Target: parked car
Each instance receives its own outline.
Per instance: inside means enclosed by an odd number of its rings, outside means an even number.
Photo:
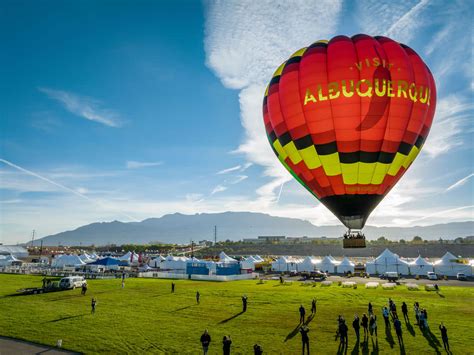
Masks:
[[[427,278],[430,280],[438,280],[438,276],[433,272],[427,272]]]
[[[457,280],[466,281],[467,281],[467,276],[463,273],[457,273]]]
[[[393,282],[397,281],[400,277],[400,275],[396,272],[385,272],[385,273],[381,275],[381,279],[386,279],[391,282]]]
[[[74,289],[77,287],[81,287],[85,284],[87,284],[87,281],[81,276],[72,276],[70,277],[65,277],[61,279],[59,283],[59,287],[63,289]]]

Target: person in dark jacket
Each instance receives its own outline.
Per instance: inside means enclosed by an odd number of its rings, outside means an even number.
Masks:
[[[401,307],[403,316],[404,316],[405,322],[409,322],[408,313],[408,307],[406,303],[404,302],[403,302]]]
[[[175,291],[175,284],[176,283],[172,282],[171,287],[171,292],[174,293]]]
[[[363,314],[362,321],[361,319],[361,324],[364,330],[364,339],[367,335],[368,337],[368,328],[369,320],[366,314]]]
[[[209,334],[207,328],[201,336],[200,341],[202,345],[203,353],[205,355],[208,353],[209,346],[211,341],[211,337]]]
[[[305,317],[305,307],[304,309],[303,305],[300,305],[299,309],[300,317],[300,323],[304,323]]]
[[[316,302],[317,302],[315,298],[313,298],[312,303],[311,309],[311,313],[314,314],[316,313]]]
[[[373,307],[370,301],[368,304],[368,314],[369,316],[373,314]]]
[[[230,355],[231,346],[232,342],[230,336],[224,336],[223,339],[223,355]]]
[[[339,327],[338,331],[340,336],[340,341],[341,345],[347,345],[348,343],[348,328],[346,324],[344,319],[340,322],[339,323]]]
[[[447,352],[450,352],[448,338],[447,332],[447,328],[445,327],[443,323],[442,322],[439,326],[440,332],[441,330],[441,335],[444,347]]]
[[[200,294],[198,290],[196,293],[196,301],[198,305],[200,302]]]
[[[394,326],[397,336],[400,345],[404,344],[403,343],[402,332],[402,326],[401,321],[397,318],[395,319],[394,320]]]
[[[302,339],[302,354],[304,355],[305,353],[305,347],[307,350],[307,354],[309,354],[310,353],[309,348],[309,341],[308,332],[311,330],[305,325],[304,325],[300,328],[299,332],[300,331]]]
[[[94,314],[96,309],[97,300],[94,298],[92,298],[91,303],[91,313]]]
[[[246,312],[247,308],[248,297],[245,294],[243,297],[242,295],[242,300],[243,312]]]
[[[369,325],[371,337],[372,336],[374,332],[376,337],[377,337],[377,326],[376,319],[377,319],[376,315],[372,315],[370,316]]]
[[[354,329],[356,335],[357,341],[358,343],[360,339],[360,320],[357,314],[356,314],[352,323],[352,325]]]
[[[261,346],[258,344],[254,344],[253,348],[254,350],[254,355],[261,355],[263,354],[263,350]]]

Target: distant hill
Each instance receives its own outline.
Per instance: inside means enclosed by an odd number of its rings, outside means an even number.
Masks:
[[[239,240],[245,238],[254,238],[261,235],[284,235],[288,237],[298,237],[302,236],[315,237],[340,237],[345,231],[344,226],[316,226],[307,221],[293,218],[276,217],[261,213],[241,212],[225,212],[225,213],[185,215],[178,213],[166,215],[160,218],[152,218],[137,222],[124,223],[119,221],[94,223],[80,227],[74,230],[47,236],[42,239],[44,245],[90,245],[123,244],[127,243],[144,244],[158,241],[168,243],[187,243],[191,240],[197,241],[205,239],[214,240],[214,226],[217,226],[218,240]],[[474,235],[474,221],[433,225],[424,227],[420,226],[403,228],[399,227],[378,227],[368,226],[363,230],[368,239],[376,239],[382,235],[390,239],[410,239],[417,235],[425,239],[452,239]]]

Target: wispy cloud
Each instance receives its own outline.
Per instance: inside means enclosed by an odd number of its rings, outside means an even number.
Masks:
[[[230,184],[234,185],[239,183],[247,179],[249,177],[246,175],[239,175],[237,176],[233,179],[230,181],[229,180],[229,184]]]
[[[91,198],[87,196],[83,193],[85,191],[84,188],[71,188],[45,177],[32,171],[19,166],[9,161],[4,159],[0,159],[0,162],[5,164],[9,166],[26,174],[34,177],[50,184],[60,189],[73,194],[100,207],[104,208],[104,203]],[[137,221],[135,218],[129,215],[122,212],[118,213],[130,220]]]
[[[295,51],[310,44],[319,39],[329,38],[336,28],[342,7],[342,1],[319,1],[317,6],[310,2],[298,1],[297,3],[285,1],[254,1],[248,0],[239,2],[209,1],[206,5],[206,36],[205,40],[206,64],[220,79],[225,87],[241,90],[239,96],[241,115],[241,122],[245,131],[245,137],[235,152],[245,155],[247,162],[264,167],[264,175],[270,178],[270,182],[258,189],[259,203],[268,207],[269,202],[274,204],[277,190],[283,182],[288,181],[292,178],[276,159],[266,138],[261,111],[264,89],[275,69]]]
[[[452,190],[461,186],[465,184],[468,180],[474,176],[474,173],[471,173],[471,174],[459,180],[453,184],[446,188],[445,192]]]
[[[127,161],[126,164],[127,169],[137,169],[141,168],[154,167],[159,166],[163,164],[164,163],[160,161],[154,162],[147,162],[131,161]]]
[[[120,116],[117,112],[109,109],[103,108],[100,101],[73,93],[61,90],[56,90],[39,86],[38,90],[46,95],[50,98],[55,100],[61,103],[65,109],[77,116],[84,118],[88,120],[97,122],[110,127],[120,127],[122,123]]]
[[[218,171],[216,174],[220,175],[223,174],[227,174],[231,172],[238,171],[243,167],[240,165],[238,165],[230,168],[229,168]]]
[[[227,188],[227,187],[223,185],[218,185],[211,191],[211,195],[213,195],[217,193],[222,192],[228,189]]]

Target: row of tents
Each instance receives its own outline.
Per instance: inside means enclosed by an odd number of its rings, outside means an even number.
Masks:
[[[459,273],[463,273],[467,276],[473,276],[474,260],[468,261],[459,258],[448,252],[440,259],[432,262],[430,262],[420,256],[414,260],[409,260],[403,259],[386,248],[378,257],[365,263],[365,271],[372,275],[380,275],[386,272],[396,272],[403,275],[425,275],[429,271],[434,272],[440,275],[451,276],[455,276]],[[272,263],[272,270],[278,272],[311,272],[317,270],[332,273],[354,273],[355,268],[355,264],[346,257],[339,261],[331,256],[326,256],[321,259],[310,256],[303,258],[297,257],[281,256]]]

